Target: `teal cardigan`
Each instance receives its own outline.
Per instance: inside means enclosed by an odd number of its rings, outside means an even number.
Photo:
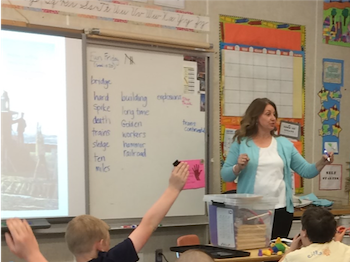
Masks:
[[[252,139],[243,138],[240,144],[236,141],[232,143],[229,153],[221,170],[221,177],[226,182],[233,182],[237,177],[233,172],[232,168],[237,162],[239,154],[247,154],[250,159],[246,167],[241,172],[238,177],[237,193],[243,193],[254,194],[255,179],[258,165],[260,148],[256,146]],[[288,212],[293,213],[294,211],[292,197],[293,195],[292,188],[291,169],[298,173],[301,177],[308,178],[312,178],[318,175],[318,171],[315,164],[308,163],[299,153],[292,143],[286,137],[276,137],[277,145],[277,150],[279,155],[283,161],[284,165],[283,172],[283,177],[286,187],[286,206]]]

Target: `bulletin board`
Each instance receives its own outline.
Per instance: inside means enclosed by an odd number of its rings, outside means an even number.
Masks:
[[[323,75],[322,80],[323,84],[321,90],[317,94],[319,98],[321,103],[321,107],[318,113],[322,124],[322,126],[318,133],[322,138],[322,155],[324,149],[335,154],[339,154],[339,150],[340,145],[339,136],[342,129],[341,125],[340,120],[341,111],[340,110],[342,94],[342,88],[344,85],[344,81],[343,77],[344,73],[344,60],[324,58],[323,61]]]
[[[267,97],[276,103],[279,116],[278,123],[278,131],[282,120],[300,125],[300,138],[293,142],[299,152],[304,156],[304,135],[305,99],[305,27],[300,25],[221,15],[220,20],[220,97],[221,166],[223,165],[234,135],[235,130],[239,128],[241,118],[249,104],[256,98]],[[300,176],[293,174],[295,193],[303,193],[303,182]],[[228,183],[222,182],[222,192],[237,188],[233,181]]]

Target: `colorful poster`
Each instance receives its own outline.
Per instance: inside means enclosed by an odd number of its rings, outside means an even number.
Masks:
[[[204,188],[205,186],[205,176],[204,161],[202,160],[183,160],[180,162],[187,162],[189,165],[189,176],[186,183],[184,187],[184,189],[191,189]]]
[[[322,152],[325,148],[328,152],[332,152],[338,155],[339,147],[339,136],[342,129],[340,123],[340,101],[342,96],[341,92],[341,88],[343,85],[344,60],[327,59],[323,59],[323,86],[318,93],[319,98],[321,103],[321,108],[318,114],[320,118],[322,125],[320,130],[319,128],[319,134],[322,138],[323,141],[322,144],[323,145]]]
[[[323,23],[323,42],[327,44],[350,47],[350,1],[340,1],[324,0]]]

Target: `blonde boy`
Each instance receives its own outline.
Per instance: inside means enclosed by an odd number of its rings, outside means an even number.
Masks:
[[[180,255],[180,258],[175,261],[177,262],[214,262],[213,258],[212,258],[207,254],[199,250],[189,250]]]
[[[169,186],[158,200],[148,211],[143,218],[139,226],[131,233],[127,239],[110,249],[110,238],[108,225],[100,219],[87,215],[79,216],[75,218],[68,224],[65,237],[70,251],[74,254],[77,262],[85,262],[89,261],[96,262],[108,261],[113,262],[113,261],[132,262],[138,261],[137,253],[141,250],[161,221],[165,216],[175,201],[182,189],[187,179],[189,172],[187,163],[181,163],[173,169],[169,182]]]

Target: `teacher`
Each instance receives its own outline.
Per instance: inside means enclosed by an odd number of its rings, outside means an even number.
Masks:
[[[291,169],[304,178],[312,178],[318,175],[324,166],[333,162],[333,154],[331,151],[328,156],[322,156],[320,160],[315,164],[310,164],[301,156],[292,143],[287,138],[275,135],[277,118],[278,118],[277,109],[275,104],[267,98],[257,98],[248,107],[240,123],[240,128],[235,133],[231,147],[221,171],[222,179],[226,182],[231,182],[238,178],[237,187],[237,193],[244,193],[261,195],[278,199],[275,209],[274,220],[272,232],[272,239],[279,237],[288,237],[292,222],[294,209],[292,198],[293,193],[292,188],[292,176]]]

